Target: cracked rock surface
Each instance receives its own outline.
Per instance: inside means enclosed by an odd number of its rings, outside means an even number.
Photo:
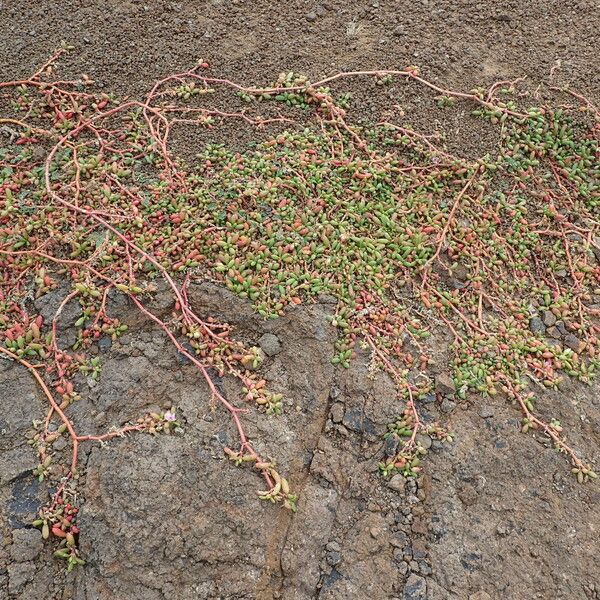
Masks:
[[[40,395],[26,372],[0,360],[0,396],[3,431],[0,449],[3,546],[0,550],[0,597],[86,600],[195,598],[322,600],[365,599],[441,600],[470,598],[523,599],[534,588],[540,598],[593,598],[600,586],[597,568],[598,488],[576,484],[562,458],[536,438],[519,434],[518,414],[501,400],[488,401],[485,412],[463,401],[450,416],[443,411],[442,398],[427,399],[418,406],[424,420],[441,419],[457,433],[455,444],[431,444],[424,475],[415,481],[398,474],[384,481],[376,466],[389,450],[382,436],[398,411],[391,381],[382,373],[370,375],[366,351],[346,371],[331,366],[335,333],[327,319],[334,307],[327,302],[293,308],[283,319],[264,322],[246,305],[212,283],[191,286],[190,298],[199,315],[211,314],[232,324],[237,338],[254,345],[267,334],[278,338],[281,351],[265,360],[261,368],[273,389],[284,394],[287,402],[283,416],[268,416],[252,410],[244,415],[248,433],[262,454],[273,457],[301,496],[296,515],[256,499],[261,480],[248,468],[236,467],[223,457],[223,445],[235,444],[235,432],[227,415],[210,401],[207,388],[189,364],[182,363],[161,332],[153,329],[127,302],[115,305],[122,319],[132,325],[131,332],[101,352],[103,375],[74,407],[76,426],[95,433],[151,410],[175,409],[185,430],[176,436],[131,435],[102,447],[85,445],[80,544],[88,566],[66,576],[37,531],[28,526],[46,490],[29,475],[36,461],[24,438],[32,417],[43,411]],[[589,389],[574,388],[585,425],[574,429],[574,444],[598,442],[599,410],[592,403]],[[560,407],[560,395],[547,394],[546,400],[568,427],[571,411]],[[239,398],[237,386],[225,377],[220,383],[229,398]],[[169,312],[169,298],[157,294],[154,310]]]

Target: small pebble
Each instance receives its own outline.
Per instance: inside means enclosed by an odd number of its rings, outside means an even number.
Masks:
[[[404,493],[406,485],[406,481],[405,477],[400,474],[397,474],[392,477],[388,483],[388,487],[393,490],[399,493]]]
[[[440,407],[442,412],[448,414],[452,413],[455,409],[456,408],[456,404],[454,401],[450,400],[446,397],[442,402],[441,407]]]
[[[485,405],[481,407],[479,412],[479,416],[483,418],[489,418],[494,417],[495,412],[493,408],[494,407],[488,406],[490,405]]]

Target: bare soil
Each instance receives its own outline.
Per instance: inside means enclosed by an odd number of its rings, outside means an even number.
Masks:
[[[351,599],[456,600],[586,600],[600,597],[600,492],[597,485],[581,486],[569,475],[567,463],[540,438],[519,433],[519,412],[501,399],[470,398],[453,406],[434,397],[419,406],[424,419],[439,420],[457,433],[454,445],[433,444],[422,479],[383,481],[376,468],[386,449],[381,436],[397,414],[392,383],[382,374],[369,378],[366,353],[344,371],[330,364],[336,332],[326,319],[334,307],[326,297],[315,305],[292,308],[279,320],[264,322],[249,305],[207,282],[190,290],[194,310],[233,323],[236,337],[256,345],[265,333],[277,335],[282,349],[261,367],[273,390],[283,392],[288,400],[284,416],[270,417],[251,411],[245,417],[258,451],[276,459],[301,494],[296,515],[257,500],[258,479],[249,469],[235,468],[223,457],[222,447],[234,441],[234,430],[220,408],[210,404],[207,388],[135,308],[116,299],[111,310],[131,326],[132,333],[102,349],[104,369],[99,383],[90,382],[73,418],[85,431],[102,431],[156,408],[176,407],[185,422],[182,436],[132,436],[103,447],[87,447],[82,491],[81,548],[89,564],[67,576],[29,524],[48,491],[30,475],[37,461],[24,434],[43,412],[42,398],[27,372],[0,360],[0,599],[92,600],[237,599],[332,600]],[[484,1],[274,2],[241,0],[204,2],[116,1],[0,1],[0,80],[25,77],[43,63],[62,38],[78,48],[61,63],[65,76],[87,73],[106,91],[142,95],[156,79],[207,58],[214,73],[248,84],[268,84],[282,71],[293,70],[315,78],[340,70],[420,66],[427,78],[457,90],[526,75],[531,95],[541,81],[568,85],[597,100],[600,87],[600,7],[596,1]],[[442,116],[430,98],[399,82],[382,94],[380,88],[348,83],[364,116],[380,115],[398,103],[411,123],[425,132],[443,131],[460,154],[481,156],[493,142],[462,106]],[[569,384],[561,393],[545,393],[539,401],[544,413],[560,418],[572,444],[597,465],[600,461],[600,389]],[[202,140],[181,135],[177,148],[192,158]],[[63,314],[62,335],[66,344],[77,312]],[[38,301],[41,312],[55,310],[58,296],[49,294]],[[158,292],[154,308],[169,314],[169,296]],[[227,378],[219,383],[232,399],[240,392]],[[230,144],[245,141],[232,135]]]

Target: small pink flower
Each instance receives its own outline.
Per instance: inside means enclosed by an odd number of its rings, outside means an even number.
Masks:
[[[174,421],[176,420],[176,416],[174,412],[170,411],[167,411],[164,415],[164,420],[167,421]]]

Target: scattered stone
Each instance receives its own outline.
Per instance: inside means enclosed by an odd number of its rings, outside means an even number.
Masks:
[[[335,423],[341,423],[343,419],[344,413],[344,405],[341,403],[334,403],[331,408],[331,420]]]
[[[458,496],[461,501],[465,506],[469,506],[473,505],[477,502],[478,496],[477,491],[473,485],[467,483],[461,487],[458,491]]]
[[[546,330],[546,325],[545,327],[543,320],[538,317],[532,317],[529,322],[529,327],[532,332],[538,334],[544,334]]]
[[[494,417],[495,413],[495,412],[494,408],[488,405],[484,405],[480,408],[479,415],[480,417],[485,418],[490,418]]]
[[[329,565],[334,566],[338,565],[341,561],[342,559],[340,552],[336,551],[329,551],[326,555],[326,560]]]
[[[411,574],[408,579],[404,587],[403,594],[403,600],[425,600],[427,587],[425,579],[415,574]]]
[[[346,412],[343,418],[343,424],[349,429],[359,433],[364,433],[374,435],[378,434],[374,424],[371,420],[364,416],[361,410],[356,409],[347,411]]]
[[[420,539],[417,539],[412,542],[412,554],[415,559],[422,559],[426,558],[427,554],[427,545],[425,541]]]
[[[112,345],[112,341],[111,337],[107,336],[102,336],[98,341],[98,346],[100,351],[103,352],[108,352],[110,349]]]
[[[438,375],[437,374],[435,382],[437,392],[446,395],[453,395],[456,391],[455,385],[453,379],[448,373],[442,373]]]
[[[436,452],[440,452],[444,450],[445,446],[443,442],[439,440],[433,440],[432,445],[432,450]]]
[[[556,316],[549,310],[545,310],[543,313],[543,320],[544,324],[548,327],[554,326],[557,320]]]
[[[398,567],[398,571],[401,576],[403,576],[407,574],[409,570],[409,566],[407,562],[402,560],[399,563]]]
[[[413,533],[416,533],[422,535],[426,535],[428,532],[427,524],[426,524],[425,520],[421,519],[414,519],[413,524],[412,522],[411,529]]]
[[[571,333],[568,333],[564,339],[564,345],[576,352],[580,352],[582,348],[583,344],[581,340]]]
[[[393,433],[387,437],[384,444],[384,455],[388,458],[393,458],[397,454],[399,446],[401,441],[399,435]]]
[[[390,544],[394,547],[401,548],[405,547],[408,543],[408,537],[405,532],[398,531],[400,532],[395,532],[393,536],[390,540]]]
[[[420,568],[418,562],[415,560],[410,560],[409,563],[409,567],[411,571],[415,572],[419,572]]]
[[[348,429],[341,424],[340,424],[336,426],[336,431],[341,435],[345,437],[346,437],[350,434],[349,433]]]
[[[419,571],[422,575],[426,575],[427,576],[432,574],[432,569],[428,562],[424,560],[418,560],[419,567]]]
[[[335,541],[329,541],[326,546],[326,550],[331,551],[338,552],[342,549],[339,543]]]
[[[40,531],[36,529],[17,529],[12,532],[12,544],[10,547],[10,554],[13,561],[20,562],[24,562],[33,560],[39,555],[43,548],[42,536]]]
[[[456,408],[456,404],[454,401],[450,400],[446,397],[442,402],[440,408],[442,412],[448,414],[452,413],[455,409]]]
[[[259,340],[259,346],[267,356],[271,357],[276,355],[281,352],[281,344],[278,337],[276,335],[269,333],[265,333]]]
[[[557,321],[555,326],[563,337],[569,334],[569,331],[567,330],[563,321]]]
[[[556,326],[552,326],[547,329],[546,333],[550,336],[555,339],[559,339],[561,337],[561,333],[560,332]]]
[[[406,485],[406,479],[402,474],[397,474],[392,477],[388,483],[388,487],[393,490],[399,493],[404,493]]]
[[[316,12],[310,11],[312,12],[307,13],[305,19],[310,22],[314,22],[317,18],[317,16]]]
[[[424,449],[427,450],[431,447],[432,443],[432,438],[428,435],[419,434],[416,438],[416,442]]]

